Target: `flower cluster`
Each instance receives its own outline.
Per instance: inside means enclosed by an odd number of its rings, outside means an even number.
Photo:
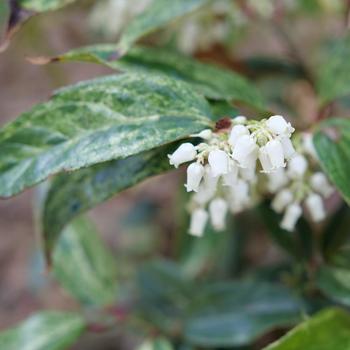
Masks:
[[[191,136],[200,138],[204,140],[196,146],[189,142],[181,144],[177,150],[169,156],[170,163],[176,167],[183,163],[192,162],[187,169],[187,180],[185,186],[188,192],[194,192],[190,202],[191,220],[189,232],[193,235],[201,236],[209,219],[213,227],[218,231],[224,229],[227,212],[237,213],[255,204],[259,197],[258,184],[258,174],[276,174],[290,162],[295,154],[295,150],[291,138],[294,128],[282,116],[276,115],[260,121],[249,120],[241,115],[233,119],[228,128],[221,129],[216,132],[209,130],[204,130],[198,134]]]

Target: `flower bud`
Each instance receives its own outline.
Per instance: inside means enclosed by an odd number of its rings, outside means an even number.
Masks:
[[[240,166],[245,167],[251,167],[256,164],[255,163],[258,155],[258,147],[253,139],[248,135],[244,135],[240,137],[239,137],[233,150],[232,157],[238,162]]]
[[[229,144],[233,147],[236,145],[237,141],[241,136],[245,135],[249,135],[249,131],[247,127],[243,125],[235,125],[232,129],[230,133],[229,140]]]
[[[296,152],[290,138],[286,136],[282,137],[281,136],[280,140],[283,150],[284,156],[287,160],[291,159],[295,154]]]
[[[311,193],[307,198],[306,197],[305,204],[310,214],[313,221],[316,222],[323,221],[326,216],[326,215],[323,203],[321,196],[315,193]]]
[[[312,188],[315,192],[321,193],[322,197],[328,198],[334,191],[334,189],[330,184],[327,178],[324,173],[320,172],[315,172],[310,178],[310,184]]]
[[[209,140],[212,136],[212,130],[208,129],[206,129],[202,131],[201,132],[196,134],[192,134],[191,137],[199,137],[205,140]]]
[[[181,164],[195,159],[197,154],[195,147],[195,146],[190,143],[182,143],[178,148],[173,154],[169,155],[168,154],[169,162],[170,164],[175,166],[177,169],[180,164]]]
[[[289,161],[288,164],[287,172],[289,176],[293,179],[301,178],[305,173],[307,169],[308,165],[308,163],[305,157],[299,154],[298,154]]]
[[[213,200],[212,200],[209,205],[209,209],[210,217],[212,225],[215,230],[220,231],[224,230],[226,225],[225,223],[226,219],[226,215],[228,208],[228,206],[225,200],[221,198],[217,198]]]
[[[283,148],[281,142],[277,140],[270,140],[265,146],[265,150],[270,160],[270,161],[273,168],[274,169],[286,166],[285,165]]]
[[[283,189],[275,196],[271,204],[271,206],[275,212],[280,213],[285,209],[285,207],[291,203],[292,203],[293,199],[293,193],[288,189]]]
[[[283,116],[277,115],[273,115],[275,116],[271,116],[266,122],[266,125],[270,132],[271,132],[276,135],[289,135],[294,132],[294,128],[291,127],[291,124],[286,121]]]
[[[302,214],[302,209],[300,205],[296,203],[291,203],[293,204],[289,204],[283,217],[282,221],[280,225],[282,229],[289,231],[293,231],[298,220]]]
[[[193,210],[191,216],[189,232],[190,234],[195,236],[200,237],[203,235],[208,218],[208,214],[204,209],[200,208]]]
[[[187,183],[185,186],[187,190],[187,192],[193,191],[197,192],[201,181],[204,174],[204,166],[199,163],[193,163],[188,166],[187,171]]]
[[[233,119],[233,123],[236,125],[242,124],[242,125],[246,123],[247,119],[245,116],[237,116]]]
[[[259,150],[259,160],[261,164],[262,168],[262,172],[270,173],[273,169],[273,167],[267,152],[266,147],[267,146],[261,146]]]
[[[215,177],[226,174],[229,172],[229,157],[227,153],[221,150],[214,150],[209,153],[208,160],[208,162],[210,166],[212,171],[212,175]]]

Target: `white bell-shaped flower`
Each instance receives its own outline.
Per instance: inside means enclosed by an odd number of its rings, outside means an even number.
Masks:
[[[316,160],[318,160],[318,156],[313,142],[313,135],[310,133],[303,133],[302,136],[302,145],[305,152]]]
[[[265,149],[274,170],[275,169],[280,168],[285,166],[283,148],[281,142],[277,140],[272,140],[268,142],[267,142],[265,146]]]
[[[233,120],[233,124],[236,125],[242,124],[242,125],[246,123],[247,122],[247,118],[244,116],[236,116]]]
[[[190,143],[182,143],[178,148],[173,154],[169,155],[168,154],[169,162],[170,164],[175,166],[177,169],[180,164],[181,164],[195,159],[197,154],[196,149],[194,145]]]
[[[217,185],[218,181],[219,178],[212,175],[212,171],[210,166],[208,164],[203,168],[205,169],[202,183],[200,185],[197,193],[194,194],[192,198],[196,203],[200,205],[204,205],[210,200],[213,198],[216,192]]]
[[[263,146],[259,148],[258,158],[262,167],[262,172],[269,173],[274,169],[269,156],[266,149],[266,146]]]
[[[298,220],[302,214],[302,210],[301,206],[297,203],[293,203],[288,205],[283,217],[281,224],[280,223],[281,228],[282,228],[288,231],[293,231]]]
[[[203,235],[208,218],[208,212],[201,208],[197,208],[192,212],[191,217],[189,231],[190,234],[194,236],[200,237]]]
[[[238,162],[240,166],[245,167],[250,167],[255,166],[255,163],[258,156],[258,147],[256,143],[253,138],[248,135],[244,135],[240,137],[239,137],[233,150],[232,157]]]
[[[207,140],[211,139],[213,134],[212,130],[208,129],[206,129],[196,134],[192,134],[191,137],[199,137],[205,140]]]
[[[248,135],[250,134],[248,129],[246,126],[237,124],[233,127],[230,133],[229,139],[228,141],[232,148],[233,147],[236,145],[236,144],[239,138],[244,135]]]
[[[321,196],[315,193],[311,193],[305,200],[305,205],[309,212],[313,221],[318,222],[324,220],[326,216],[326,213],[324,207],[323,201]]]
[[[209,206],[209,210],[210,218],[212,225],[215,230],[220,231],[224,230],[226,226],[226,216],[228,208],[227,202],[224,199],[220,198],[215,198],[210,202]]]
[[[310,184],[313,190],[316,192],[320,193],[323,197],[328,198],[334,191],[334,189],[329,182],[325,174],[321,172],[315,172],[310,178]]]
[[[286,206],[293,202],[294,197],[292,192],[288,189],[284,189],[277,193],[277,194],[274,198],[271,204],[271,206],[275,212],[280,213],[284,210]]]
[[[223,175],[222,177],[224,186],[229,186],[233,187],[237,183],[238,173],[238,167],[235,162],[231,159],[229,161],[229,171],[228,173]]]
[[[292,158],[295,154],[296,152],[292,142],[290,138],[286,136],[284,136],[280,138],[280,141],[283,149],[284,155],[284,157],[288,160]]]
[[[268,180],[267,184],[267,188],[271,193],[275,193],[289,182],[289,179],[284,168],[279,168],[275,171],[267,174]]]
[[[239,174],[242,179],[247,182],[252,183],[256,183],[258,178],[257,177],[256,168],[256,164],[254,161],[254,164],[252,166],[244,168],[241,167],[239,170]]]
[[[188,166],[187,171],[187,182],[185,186],[188,192],[194,191],[197,192],[201,181],[205,171],[204,166],[199,163],[193,163]]]
[[[209,151],[208,162],[212,171],[212,175],[215,177],[226,174],[229,172],[229,157],[227,153],[221,150],[216,149],[218,150]]]
[[[235,214],[240,212],[246,208],[249,204],[251,200],[249,192],[249,186],[247,182],[242,180],[243,179],[238,179],[237,184],[232,188],[230,188],[230,192],[228,193],[229,205],[231,212]]]
[[[293,133],[295,129],[291,126],[291,124],[286,121],[283,116],[277,115],[273,115],[275,116],[271,116],[266,122],[266,125],[270,132],[271,132],[276,135],[291,135],[291,133]]]
[[[292,158],[288,163],[287,174],[293,179],[297,179],[303,177],[308,167],[308,163],[306,158],[302,155],[298,154]]]

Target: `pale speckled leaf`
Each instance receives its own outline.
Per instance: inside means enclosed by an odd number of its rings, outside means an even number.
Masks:
[[[125,189],[132,186],[150,176],[156,175],[170,169],[167,153],[172,153],[175,149],[177,145],[171,144],[133,156],[124,159],[111,161],[103,163],[74,172],[61,174],[55,177],[52,182],[44,203],[43,220],[44,244],[50,250],[64,226],[68,224],[74,217],[86,211]]]
[[[149,71],[160,72],[185,81],[191,84],[200,93],[210,99],[242,102],[261,110],[266,109],[266,104],[261,95],[255,86],[242,76],[235,72],[215,65],[201,62],[168,49],[145,47],[136,47],[130,50],[127,55],[118,60],[111,59],[116,49],[116,45],[106,44],[103,44],[75,49],[59,56],[48,60],[44,60],[45,62],[54,61],[79,61],[104,64],[114,69],[121,70],[141,71],[139,72]]]
[[[319,126],[317,131],[314,136],[313,140],[323,169],[338,189],[340,193],[349,204],[350,202],[350,176],[349,178],[350,170],[350,119],[333,118],[326,121]]]
[[[174,1],[164,0],[153,0],[146,10],[132,20],[127,26],[123,32],[118,45],[118,51],[117,49],[118,56],[125,54],[134,43],[144,36],[151,33],[173,21],[185,15],[198,9],[209,2],[211,0],[178,0]]]
[[[37,12],[44,12],[58,9],[76,1],[78,0],[17,0],[18,5],[23,8]]]
[[[265,333],[277,327],[291,326],[299,321],[303,305],[289,290],[279,285],[254,281],[238,281],[217,284],[206,287],[202,286],[197,291],[184,327],[185,338],[189,343],[197,346],[212,347],[242,346],[251,343]]]
[[[348,35],[332,44],[328,51],[324,56],[323,61],[318,70],[319,71],[317,83],[319,94],[323,103],[326,103],[341,97],[348,96],[350,93],[350,82],[349,78],[350,72],[350,35]]]
[[[4,332],[0,333],[0,349],[5,350],[65,350],[75,342],[80,336],[84,330],[85,326],[84,320],[80,315],[66,312],[47,311],[45,312],[41,312],[32,316],[18,326]]]
[[[195,93],[189,84],[168,77],[146,74],[128,74],[104,77],[78,84],[58,91],[49,102],[38,105],[15,121],[5,126],[0,132],[0,196],[8,197],[38,183],[53,174],[63,171],[75,170],[109,160],[124,158],[171,142],[212,126],[210,106],[203,97]]]
[[[267,347],[263,350],[350,350],[350,315],[346,312],[339,309],[326,309],[297,326],[280,339]]]
[[[92,222],[80,217],[72,222],[62,233],[55,247],[53,254],[53,272],[56,278],[63,286],[67,290],[78,300],[83,304],[87,306],[105,306],[111,304],[116,300],[117,290],[117,282],[115,260],[102,241],[95,230]]]

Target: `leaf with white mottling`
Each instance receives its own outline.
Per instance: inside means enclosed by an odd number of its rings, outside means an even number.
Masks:
[[[180,139],[213,125],[210,107],[205,99],[194,92],[190,86],[183,82],[164,76],[145,74],[124,74],[117,76],[109,76],[81,83],[58,91],[50,101],[37,106],[0,130],[0,196],[8,197],[36,184],[55,173],[74,170],[110,160],[124,158]]]
[[[18,326],[4,332],[0,333],[0,349],[5,350],[65,350],[75,342],[84,331],[85,325],[83,318],[77,314],[65,312],[45,311],[32,316]]]

